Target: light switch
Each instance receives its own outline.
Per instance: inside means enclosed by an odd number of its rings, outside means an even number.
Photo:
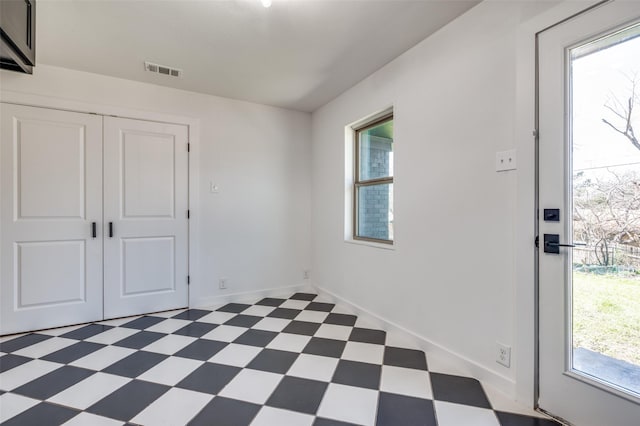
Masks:
[[[496,172],[506,171],[511,170],[516,170],[516,150],[515,150],[502,151],[496,153]]]

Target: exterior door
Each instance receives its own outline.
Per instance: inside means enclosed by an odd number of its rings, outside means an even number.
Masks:
[[[102,268],[102,117],[93,115],[6,104],[0,105],[1,128],[0,159],[0,213],[1,295],[0,334],[5,334],[98,320],[103,317]]]
[[[105,319],[188,306],[188,153],[187,148],[188,130],[185,126],[110,117],[104,117],[104,124],[104,278],[104,307]]]
[[[637,1],[612,1],[594,8],[539,34],[539,357],[539,407],[573,424],[588,426],[640,425],[640,194],[640,145],[633,129],[640,135],[640,6]]]

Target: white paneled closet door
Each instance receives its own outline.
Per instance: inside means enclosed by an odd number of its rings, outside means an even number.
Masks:
[[[6,104],[0,104],[0,191],[0,281],[0,334],[5,334],[98,320],[103,318],[102,265],[102,116]]]
[[[187,148],[188,130],[186,126],[111,117],[104,117],[104,124],[104,311],[105,319],[184,307],[188,306],[188,217],[188,153]]]

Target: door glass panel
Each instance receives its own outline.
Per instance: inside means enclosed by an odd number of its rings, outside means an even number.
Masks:
[[[640,394],[640,144],[637,140],[640,136],[640,23],[570,50],[570,92],[571,124],[573,240],[584,245],[575,247],[572,254],[572,353],[571,364],[573,371],[606,383],[626,392]]]

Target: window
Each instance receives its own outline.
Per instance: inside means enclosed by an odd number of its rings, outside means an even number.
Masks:
[[[388,115],[355,129],[354,206],[353,225],[354,239],[393,244],[393,115]]]

